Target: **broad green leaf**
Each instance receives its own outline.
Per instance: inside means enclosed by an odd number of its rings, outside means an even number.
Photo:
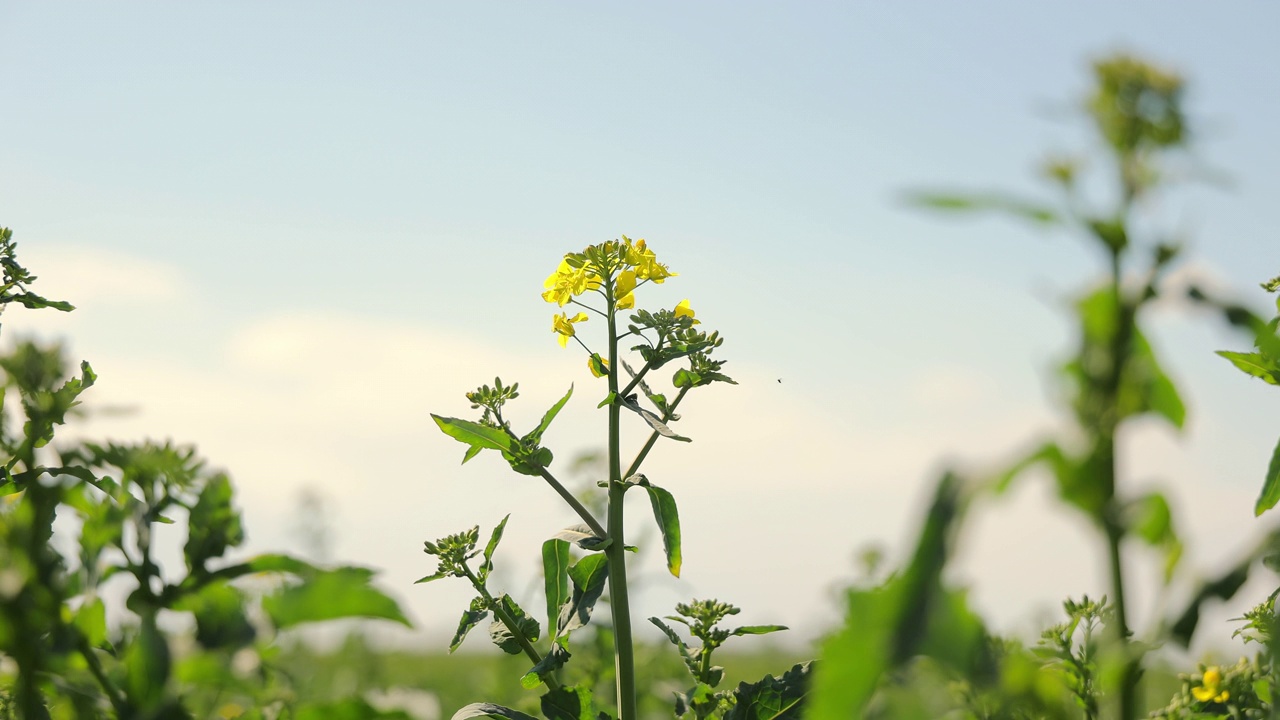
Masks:
[[[526,436],[526,439],[531,439],[536,444],[540,442],[543,434],[560,411],[570,398],[573,392],[572,384],[567,393],[545,413],[540,423],[537,428]]]
[[[679,577],[682,565],[681,542],[681,532],[677,509],[673,496],[664,489],[645,483],[644,486],[648,493],[655,519],[660,529],[669,572],[675,577]]]
[[[156,627],[154,616],[149,615],[143,617],[139,633],[125,651],[124,662],[126,673],[124,688],[133,704],[144,709],[155,707],[164,697],[171,666],[170,652],[165,637]]]
[[[75,612],[73,621],[74,625],[91,647],[100,647],[107,643],[108,638],[104,604],[101,598],[94,596],[86,601]]]
[[[494,704],[481,702],[468,705],[460,709],[452,716],[451,720],[469,720],[473,718],[490,718],[494,720],[539,720],[534,717],[507,707]]]
[[[225,582],[216,582],[205,586],[196,592],[186,594],[173,606],[173,610],[193,612],[196,623],[196,641],[207,649],[238,648],[253,642],[256,634],[244,611],[245,598],[242,592]]]
[[[804,701],[809,691],[811,663],[803,663],[795,666],[778,678],[769,675],[755,684],[741,683],[732,693],[736,703],[724,716],[724,720],[788,720],[800,718],[804,708]]]
[[[559,642],[553,642],[549,651],[543,656],[542,660],[529,670],[520,680],[522,688],[533,689],[542,683],[542,676],[565,665],[571,657],[571,653]]]
[[[300,705],[292,716],[296,720],[413,720],[411,716],[400,710],[384,711],[379,710],[360,698],[356,697],[330,702],[305,703]]]
[[[470,630],[487,616],[488,612],[483,598],[477,597],[471,601],[469,609],[462,614],[455,635],[450,643],[449,652],[454,652],[461,644]]]
[[[1244,353],[1228,351],[1217,351],[1217,354],[1225,358],[1240,370],[1253,377],[1260,379],[1269,384],[1280,385],[1280,367],[1273,361],[1260,353]]]
[[[541,709],[547,720],[596,720],[596,716],[590,689],[585,687],[571,686],[552,690],[542,696],[541,701]]]
[[[557,637],[566,633],[584,626],[589,622],[594,605],[603,592],[608,577],[608,560],[606,554],[592,554],[582,558],[568,570],[568,574],[573,586],[573,591],[570,600],[560,608],[557,625]]]
[[[492,641],[501,649],[508,654],[517,655],[524,651],[514,632],[518,632],[527,640],[532,643],[540,637],[540,626],[537,620],[527,615],[519,605],[507,595],[504,594],[495,599],[515,622],[517,628],[509,628],[499,617],[497,612],[493,612],[493,621],[490,626],[490,633]]]
[[[742,626],[731,631],[731,636],[758,635],[768,634],[774,632],[788,630],[788,626],[778,625],[754,625],[750,626]]]
[[[543,542],[542,553],[548,628],[556,627],[561,606],[568,602],[571,598],[568,572],[571,560],[568,542],[554,538]]]
[[[412,627],[394,600],[369,584],[373,573],[365,568],[345,567],[332,570],[321,571],[305,579],[301,584],[290,586],[264,598],[261,604],[277,627],[282,629],[309,622],[356,617],[386,619]]]
[[[432,414],[433,419],[445,434],[473,447],[499,450],[511,455],[514,448],[513,439],[502,429],[496,428],[465,420],[454,418],[446,418]],[[464,463],[476,454],[469,449],[463,461]]]
[[[479,569],[479,576],[482,581],[487,578],[493,567],[492,557],[498,546],[502,538],[506,524],[511,514],[507,514],[494,529],[483,553],[483,561]]]
[[[1260,515],[1267,510],[1275,506],[1280,499],[1280,442],[1279,440],[1271,458],[1261,493],[1255,505],[1255,516]]]
[[[1165,555],[1164,581],[1169,582],[1183,552],[1183,547],[1174,529],[1172,515],[1167,501],[1161,493],[1149,493],[1130,504],[1130,526],[1135,533],[1148,544],[1163,551]]]
[[[220,557],[230,548],[238,546],[245,540],[240,514],[232,505],[233,490],[229,479],[224,475],[217,475],[207,481],[190,513],[188,528],[188,539],[184,548],[184,555],[189,571],[193,574],[203,574],[208,560]]]

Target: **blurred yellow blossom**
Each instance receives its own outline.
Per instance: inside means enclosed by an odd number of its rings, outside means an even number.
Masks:
[[[1192,694],[1197,701],[1220,703],[1226,702],[1230,696],[1229,692],[1224,689],[1220,690],[1222,675],[1217,666],[1205,669],[1202,680],[1202,685],[1191,690]]]

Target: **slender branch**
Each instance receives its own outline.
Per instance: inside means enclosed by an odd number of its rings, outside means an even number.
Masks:
[[[571,298],[569,303],[582,307],[603,317],[607,317],[605,313],[591,306]]]
[[[510,633],[517,641],[526,655],[532,660],[535,666],[542,661],[542,657],[520,630],[519,625],[502,604],[494,599],[485,586],[463,561],[461,568],[475,589],[485,600],[488,606],[508,629]],[[546,676],[540,675],[541,679],[552,689],[559,689],[560,683],[548,673]]]
[[[655,431],[641,449],[623,476],[625,478],[631,477],[638,471],[640,466],[661,435]],[[689,390],[688,386],[680,389],[680,391],[675,399],[668,406],[663,418],[663,422],[667,422],[674,415],[674,411]]]
[[[107,697],[119,717],[126,717],[129,713],[128,705],[123,694],[107,676],[99,660],[85,637],[77,631],[76,636],[77,649],[84,658],[89,670]]]
[[[605,538],[609,536],[607,531],[583,504],[569,491],[545,468],[540,468],[540,473],[544,480],[565,500],[593,531],[597,537]]]

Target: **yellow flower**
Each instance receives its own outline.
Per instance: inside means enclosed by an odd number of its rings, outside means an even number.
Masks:
[[[1219,668],[1211,667],[1205,670],[1202,679],[1202,685],[1191,690],[1193,696],[1200,702],[1224,703],[1228,700],[1230,695],[1227,690],[1220,690],[1222,678]]]
[[[688,300],[684,299],[677,304],[674,310],[674,316],[678,318],[683,317],[695,318],[695,313],[691,308]],[[700,324],[700,321],[694,319],[692,324]]]
[[[632,270],[624,270],[618,277],[615,282],[615,296],[616,300],[615,307],[620,310],[634,307],[635,303],[633,292],[636,285],[636,273]]]
[[[642,280],[648,280],[660,284],[668,277],[675,276],[666,266],[657,262],[655,254],[648,249],[643,239],[633,241],[624,236],[624,249],[623,258],[625,263],[635,269],[636,276]]]
[[[566,347],[569,338],[575,335],[574,323],[587,321],[588,317],[585,312],[580,312],[571,318],[565,313],[553,316],[553,331],[559,335],[558,340],[561,347]]]
[[[600,286],[600,279],[594,266],[590,263],[585,263],[582,267],[574,268],[566,260],[562,260],[556,271],[548,277],[544,283],[546,290],[542,295],[543,299],[548,302],[554,302],[561,306],[566,305],[573,297]]]

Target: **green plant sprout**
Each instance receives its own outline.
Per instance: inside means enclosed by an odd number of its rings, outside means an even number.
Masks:
[[[442,432],[467,445],[463,464],[484,450],[497,450],[516,473],[542,478],[582,521],[545,540],[542,550],[549,642],[546,653],[537,651],[538,625],[504,595],[495,599],[486,587],[487,570],[506,520],[493,533],[479,571],[471,571],[466,561],[477,554],[478,529],[427,544],[426,552],[440,559],[438,571],[422,581],[451,575],[467,578],[479,595],[464,614],[453,648],[469,628],[492,611],[496,616],[490,633],[507,652],[524,653],[534,665],[521,679],[524,687],[548,686],[540,702],[542,713],[553,720],[591,718],[604,714],[587,686],[563,686],[554,674],[570,659],[570,633],[591,621],[593,607],[607,589],[614,649],[617,714],[623,720],[638,720],[635,660],[626,559],[624,494],[633,488],[644,488],[662,539],[668,572],[679,578],[682,564],[680,520],[673,495],[639,471],[660,438],[690,442],[670,426],[680,419],[676,411],[691,390],[715,383],[737,384],[722,371],[725,362],[712,356],[724,342],[718,333],[698,329],[701,322],[686,299],[669,309],[651,311],[636,307],[638,290],[676,276],[642,240],[621,238],[566,254],[544,284],[543,299],[560,307],[574,306],[553,316],[551,328],[562,348],[573,343],[584,352],[588,371],[607,382],[607,392],[596,408],[607,409],[608,444],[605,518],[597,518],[549,469],[555,456],[542,442],[543,435],[573,394],[572,386],[531,431],[520,436],[503,413],[507,402],[518,397],[518,384],[505,385],[498,379],[466,395],[473,410],[483,411],[476,421],[432,415]],[[651,432],[630,462],[623,462],[620,438],[623,417],[637,417]],[[473,717],[517,718],[529,715],[492,703],[475,703],[457,712],[455,720]],[[668,364],[677,366],[670,378],[674,396],[652,390],[647,379]],[[579,329],[595,316],[604,321],[604,338],[587,341]],[[802,697],[803,672],[784,680],[794,686],[791,692]],[[624,356],[624,340],[639,358],[637,371]],[[575,560],[570,546],[586,553]],[[708,659],[713,648],[703,643]]]

